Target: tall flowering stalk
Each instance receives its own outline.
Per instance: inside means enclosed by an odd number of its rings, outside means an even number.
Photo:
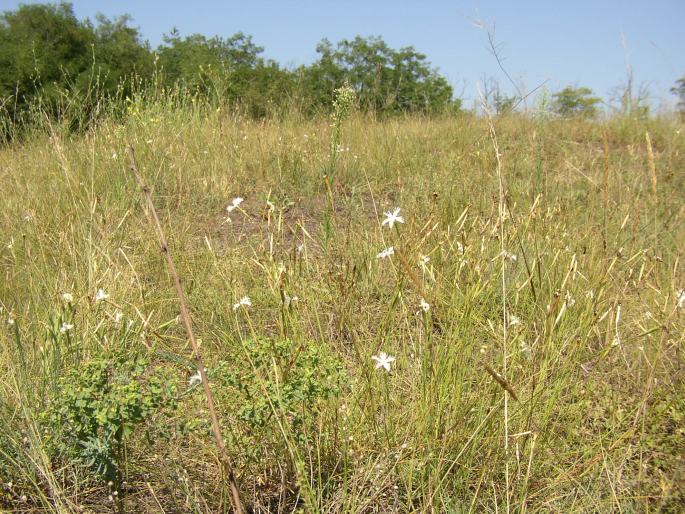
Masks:
[[[337,160],[342,138],[342,126],[344,121],[348,118],[354,104],[356,97],[356,93],[349,85],[345,85],[335,90],[335,97],[333,103],[332,120],[333,118],[331,142],[329,154],[329,162],[328,171],[324,178],[326,183],[327,188],[331,205],[333,205],[332,188],[334,178],[337,167]]]

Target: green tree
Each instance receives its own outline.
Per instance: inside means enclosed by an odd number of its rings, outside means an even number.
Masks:
[[[171,33],[165,36],[163,44],[158,48],[159,64],[165,81],[171,84],[180,84],[193,91],[208,95],[215,95],[218,100],[234,102],[246,107],[253,116],[264,116],[274,105],[285,103],[290,96],[294,87],[293,74],[282,68],[274,61],[263,59],[260,55],[264,49],[253,42],[252,37],[239,32],[228,38],[216,37],[208,38],[198,33],[182,38],[175,28]]]
[[[118,87],[122,87],[128,93],[130,79],[134,77],[145,79],[151,76],[153,68],[153,56],[150,50],[148,43],[143,41],[138,29],[128,25],[133,19],[128,15],[122,15],[111,20],[99,13],[96,17],[94,60],[100,80],[101,86],[109,93],[113,93]]]
[[[73,128],[83,128],[93,120],[96,109],[103,97],[124,96],[130,93],[134,76],[145,79],[152,74],[152,56],[146,43],[142,42],[138,30],[129,26],[130,17],[122,16],[111,20],[98,14],[95,26],[88,19],[81,21],[76,18],[71,4],[64,2],[59,4],[40,4],[22,5],[17,10],[4,12],[0,17],[0,106],[4,107],[2,115],[9,115],[10,123],[3,116],[2,125],[2,137],[9,137],[8,126],[19,126],[26,121],[25,114],[38,104],[41,111],[63,119]]]
[[[75,17],[71,4],[61,3],[56,5],[33,4],[20,6],[16,11],[6,11],[0,17],[0,70],[0,95],[5,99],[14,95],[16,103],[20,108],[39,92],[48,102],[58,96],[60,87],[67,83],[80,84],[84,82],[84,76],[89,69],[95,36],[91,27],[82,23]]]
[[[678,111],[683,115],[685,115],[685,75],[683,77],[677,80],[674,87],[670,88],[672,93],[678,96],[678,100],[677,107]]]
[[[553,95],[553,108],[556,113],[565,117],[578,117],[593,118],[597,113],[597,105],[601,102],[600,98],[592,96],[593,92],[590,88],[584,87],[574,87],[568,86],[561,91]]]
[[[240,32],[227,39],[217,36],[210,38],[200,34],[195,34],[182,38],[175,28],[169,34],[164,36],[164,42],[157,50],[160,65],[165,79],[171,83],[179,82],[192,89],[206,90],[216,79],[217,73],[230,74],[231,80],[226,92],[235,97],[241,96],[245,91],[247,83],[247,71],[253,69],[260,61],[259,55],[264,49],[253,43],[251,36],[247,36]]]
[[[304,92],[317,106],[330,105],[334,90],[347,83],[355,90],[361,109],[379,112],[438,111],[452,106],[452,89],[444,77],[440,76],[428,63],[424,54],[418,53],[412,46],[396,50],[389,47],[381,38],[357,36],[354,40],[342,40],[334,47],[326,38],[317,46],[318,60],[310,66],[299,69]]]

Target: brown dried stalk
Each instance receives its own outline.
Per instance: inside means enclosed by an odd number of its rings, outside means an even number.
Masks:
[[[505,390],[509,393],[514,400],[519,401],[519,400],[513,388],[507,380],[501,375],[493,369],[490,365],[483,361],[483,366],[487,373]]]
[[[657,177],[655,163],[655,159],[652,145],[650,136],[648,132],[645,132],[645,137],[647,146],[648,156],[648,162],[650,174],[651,182],[652,193],[656,198],[657,192]]]
[[[156,230],[159,241],[169,269],[174,281],[175,288],[177,293],[181,312],[181,317],[193,350],[193,357],[198,369],[206,398],[207,406],[211,418],[212,430],[224,471],[227,477],[231,494],[232,503],[236,514],[243,514],[244,510],[242,504],[235,476],[225,445],[221,432],[219,421],[211,391],[205,371],[203,360],[193,331],[191,319],[182,286],[172,258],[169,252],[168,245],[152,200],[150,189],[144,182],[137,166],[133,146],[128,146],[127,151],[129,162],[129,167],[144,195],[147,205],[147,215]]]

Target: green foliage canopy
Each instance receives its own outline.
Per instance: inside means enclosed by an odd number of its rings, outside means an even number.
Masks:
[[[93,25],[89,20],[78,21],[70,3],[21,5],[16,11],[5,11],[0,18],[0,100],[7,106],[12,98],[11,114],[15,114],[37,98],[48,112],[53,111],[58,97],[66,91],[79,93],[84,96],[106,93],[113,94],[120,88],[127,89],[126,79],[135,76],[145,76],[151,73],[152,57],[147,43],[142,42],[138,30],[129,26],[130,19],[127,15],[111,20],[101,15],[96,18],[97,26]]]
[[[589,118],[594,117],[597,113],[597,105],[602,100],[593,96],[593,91],[586,87],[574,87],[568,86],[561,91],[553,95],[553,107],[556,113],[565,117],[582,117]]]
[[[685,114],[685,75],[676,81],[675,86],[670,89],[672,93],[678,96],[678,100],[677,107],[681,114]]]
[[[335,47],[326,38],[317,46],[318,60],[309,67],[304,67],[300,70],[306,95],[317,104],[330,103],[334,90],[347,83],[356,91],[361,109],[379,112],[399,112],[414,111],[433,112],[443,110],[452,105],[453,90],[444,77],[440,76],[436,70],[430,67],[425,55],[418,52],[411,46],[397,50],[392,49],[379,37],[365,38],[358,36],[352,40],[342,40]]]
[[[139,30],[131,26],[132,19],[127,15],[110,19],[102,15],[96,16],[95,21],[77,19],[70,3],[24,5],[0,15],[0,108],[13,119],[36,103],[53,115],[59,115],[59,100],[65,96],[83,98],[87,113],[103,97],[124,100],[136,91],[162,84],[165,88],[180,87],[192,93],[213,96],[219,101],[245,105],[254,116],[263,116],[274,106],[285,106],[292,101],[309,113],[330,109],[335,89],[348,84],[356,91],[360,109],[383,113],[443,111],[448,108],[459,108],[461,101],[452,99],[453,91],[447,80],[431,67],[425,56],[411,47],[393,50],[379,37],[345,39],[334,45],[325,39],[317,46],[318,60],[311,65],[289,70],[261,56],[264,49],[256,44],[250,36],[240,32],[226,38],[193,34],[183,38],[175,28],[165,37],[162,44],[154,51],[141,37]]]

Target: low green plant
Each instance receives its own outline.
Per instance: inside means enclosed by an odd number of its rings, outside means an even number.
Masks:
[[[126,442],[137,426],[143,423],[161,406],[174,408],[177,388],[174,381],[167,370],[160,368],[153,369],[147,356],[105,352],[95,356],[80,366],[69,370],[59,379],[55,395],[51,400],[42,420],[46,427],[48,445],[54,454],[74,459],[89,467],[106,480],[118,484],[121,480],[121,470]]]
[[[239,447],[243,449],[252,448],[254,458],[259,458],[259,449],[275,443],[282,437],[274,428],[280,422],[289,439],[297,445],[305,445],[317,431],[313,430],[322,402],[339,392],[343,372],[340,360],[329,350],[314,342],[296,342],[286,339],[254,338],[245,342],[245,354],[250,365],[237,367],[222,360],[209,374],[211,379],[221,385],[221,390],[235,403],[233,410],[240,424]]]

